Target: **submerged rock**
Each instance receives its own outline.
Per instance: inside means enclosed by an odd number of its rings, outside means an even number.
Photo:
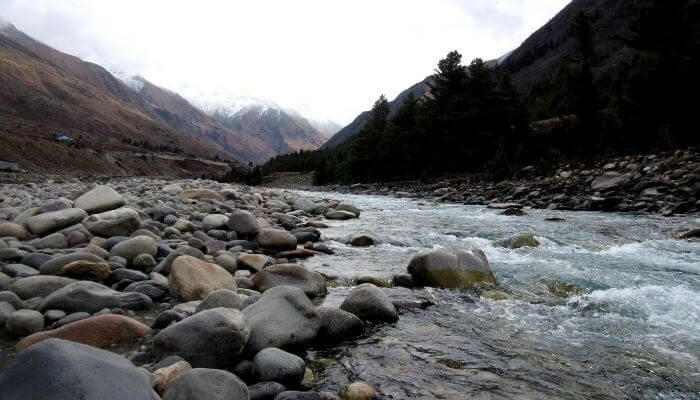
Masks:
[[[514,238],[508,242],[508,247],[513,249],[517,249],[525,247],[538,247],[540,244],[535,237],[531,234],[524,234]]]
[[[453,245],[436,250],[420,254],[412,258],[408,267],[408,271],[412,276],[415,284],[422,286],[432,286],[446,288],[470,288],[479,283],[488,283],[495,284],[496,280],[491,271],[486,255],[478,248],[474,246],[465,246]]]
[[[343,302],[339,308],[355,315],[363,320],[376,321],[395,321],[399,318],[395,307],[387,295],[375,285],[368,283],[360,285],[353,289]]]

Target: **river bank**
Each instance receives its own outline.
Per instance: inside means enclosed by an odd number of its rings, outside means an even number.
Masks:
[[[105,178],[97,184],[73,178],[0,185],[0,366],[0,392],[12,398],[74,399],[66,384],[89,397],[122,398],[147,399],[213,398],[215,389],[225,398],[262,399],[461,399],[466,395],[478,398],[621,398],[630,390],[641,398],[690,398],[698,386],[698,311],[692,307],[699,299],[698,243],[675,237],[698,226],[694,218],[530,210],[529,215],[507,216],[481,206],[450,205],[431,201],[243,187],[204,180],[164,180],[144,178]],[[24,385],[28,376],[40,384]]]
[[[428,182],[416,181],[312,187],[310,175],[281,176],[267,183],[268,186],[333,192],[429,199],[447,203],[474,205],[509,203],[518,208],[527,207],[540,209],[561,210],[651,213],[665,215],[697,215],[700,211],[700,154],[694,149],[689,150],[612,158],[589,164],[562,164],[550,169],[538,168],[531,166],[522,169],[510,179],[498,182],[490,181],[479,175],[464,176]]]

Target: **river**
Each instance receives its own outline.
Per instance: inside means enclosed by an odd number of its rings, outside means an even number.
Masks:
[[[337,250],[334,255],[313,257],[304,264],[313,269],[339,278],[344,284],[329,291],[322,304],[338,307],[350,290],[352,278],[364,273],[387,277],[404,271],[412,255],[455,242],[471,242],[484,250],[506,299],[494,300],[461,290],[391,288],[386,290],[392,300],[417,300],[433,302],[432,307],[403,310],[398,323],[371,326],[363,337],[329,349],[316,349],[306,354],[317,373],[317,389],[335,391],[348,381],[363,380],[376,388],[387,399],[698,399],[700,384],[700,243],[671,239],[672,232],[698,226],[699,218],[665,218],[660,216],[531,210],[523,217],[502,216],[481,206],[452,205],[389,197],[303,192],[305,196],[338,199],[363,209],[360,219],[330,222],[331,227],[323,230],[323,237]],[[524,233],[532,233],[541,244],[538,248],[509,249],[502,244],[505,240]],[[343,244],[353,234],[371,234],[382,243],[368,248],[354,248]],[[544,221],[553,216],[566,221]]]

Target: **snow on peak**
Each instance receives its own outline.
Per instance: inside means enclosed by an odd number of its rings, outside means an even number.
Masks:
[[[0,30],[4,30],[5,29],[13,26],[11,23],[0,15]]]
[[[209,115],[218,114],[228,118],[233,118],[249,111],[254,110],[259,112],[261,116],[268,111],[275,111],[279,114],[283,111],[288,111],[271,101],[248,96],[234,96],[228,93],[222,92],[217,92],[211,94],[188,97],[191,103]]]
[[[112,75],[121,81],[126,85],[137,93],[141,91],[144,85],[144,79],[139,75],[130,75],[126,73],[118,71],[111,71]]]

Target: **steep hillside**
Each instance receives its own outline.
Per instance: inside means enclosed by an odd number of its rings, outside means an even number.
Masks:
[[[322,148],[331,148],[336,146],[343,142],[361,130],[368,119],[371,111],[365,111],[359,115],[348,125],[342,129],[333,136],[325,143],[323,144]],[[430,90],[428,85],[431,79],[429,76],[422,81],[412,86],[399,94],[394,100],[389,103],[391,112],[390,116],[398,110],[406,97],[411,93],[420,98],[428,94]]]

